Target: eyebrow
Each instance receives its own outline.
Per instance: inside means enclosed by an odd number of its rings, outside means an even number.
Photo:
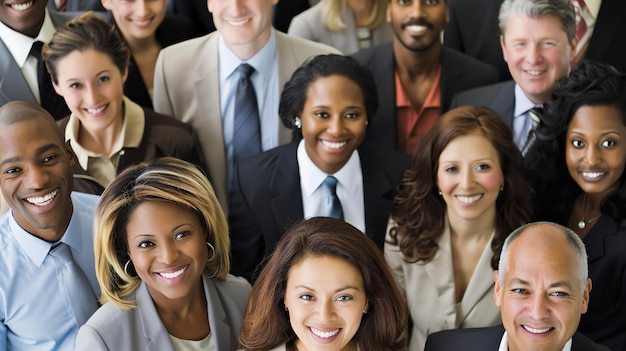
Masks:
[[[35,155],[40,155],[44,153],[49,150],[54,149],[61,150],[57,144],[53,143],[49,143],[40,147],[35,150]],[[18,156],[14,156],[3,160],[0,162],[0,166],[3,166],[8,163],[17,162],[22,160],[24,158],[22,158]]]
[[[558,281],[553,283],[548,286],[550,288],[565,287],[570,289],[572,288],[570,283],[562,280],[563,281]],[[510,282],[511,283],[516,283],[527,286],[532,285],[527,281],[520,278],[512,278]]]
[[[180,228],[188,225],[193,227],[194,226],[190,223],[183,223],[173,227],[170,231],[170,233],[174,233],[175,232]],[[139,234],[135,235],[133,239],[140,237],[152,237],[157,236],[157,234],[149,233],[141,233],[143,234]]]
[[[334,292],[339,292],[350,289],[359,291],[360,290],[356,287],[349,285],[342,287],[334,290]],[[309,287],[305,285],[299,285],[294,288],[301,288],[315,292],[316,290],[316,289]]]

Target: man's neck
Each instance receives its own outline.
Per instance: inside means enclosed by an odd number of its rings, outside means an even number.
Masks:
[[[234,44],[225,42],[226,46],[240,59],[244,61],[248,60],[258,53],[267,43],[271,35],[272,28],[271,27],[265,32],[261,33],[257,39],[249,43],[238,44]]]
[[[397,69],[400,73],[407,74],[411,77],[414,77],[433,74],[437,71],[440,64],[442,45],[438,42],[426,50],[420,51],[413,51],[406,48],[396,39],[394,39],[393,46],[395,61]]]

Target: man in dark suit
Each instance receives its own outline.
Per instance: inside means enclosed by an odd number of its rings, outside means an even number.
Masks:
[[[466,350],[495,351],[499,350],[522,351],[526,350],[545,351],[609,351],[607,347],[596,344],[577,330],[581,315],[587,311],[592,284],[588,276],[587,254],[583,243],[577,234],[565,227],[550,222],[538,222],[525,225],[515,230],[505,241],[499,263],[499,270],[494,272],[494,301],[500,307],[503,325],[487,328],[450,330],[433,334],[427,340],[425,350],[430,351]]]
[[[460,52],[443,47],[440,37],[448,18],[447,6],[445,1],[434,2],[391,0],[387,10],[387,21],[391,23],[395,36],[391,43],[383,44],[358,52],[352,56],[373,71],[381,104],[375,115],[370,118],[370,127],[364,143],[376,143],[408,153],[412,154],[418,142],[432,126],[437,118],[448,110],[453,97],[457,92],[498,82],[498,74],[494,68]]]
[[[95,11],[104,12],[106,11],[103,6],[101,0],[48,0],[48,6],[47,6],[50,11],[65,11],[72,12]]]
[[[515,142],[521,150],[527,149],[528,134],[536,127],[538,121],[532,110],[549,100],[557,80],[569,74],[575,54],[576,45],[575,40],[576,27],[574,10],[568,0],[505,0],[501,6],[499,15],[502,34],[500,38],[502,52],[511,73],[513,80],[467,91],[457,95],[452,102],[452,106],[469,105],[481,105],[494,109],[512,129]]]
[[[503,57],[499,42],[498,13],[500,5],[504,0],[449,0],[450,21],[446,27],[444,38],[444,45],[468,54],[492,65],[499,69],[501,79],[511,78]],[[626,3],[622,0],[586,0],[588,7],[592,8],[595,16],[595,24],[587,29],[590,33],[587,46],[580,58],[589,59],[612,65],[622,72],[626,72],[626,47],[622,44],[626,36]],[[578,52],[583,49],[585,45],[579,45]],[[572,4],[578,0],[571,0]]]
[[[77,13],[47,12],[46,7],[47,1],[16,2],[10,3],[6,0],[0,0],[0,106],[15,100],[20,100],[40,104],[50,112],[56,120],[69,115],[69,111],[63,99],[57,95],[52,86],[49,75],[42,70],[40,74],[37,73],[40,66],[40,45],[50,40],[56,28],[73,18]]]

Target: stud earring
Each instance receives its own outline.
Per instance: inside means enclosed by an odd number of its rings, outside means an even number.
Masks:
[[[439,196],[442,196],[442,192],[440,188],[438,192]]]
[[[504,191],[504,184],[501,184],[500,191]]]
[[[294,125],[297,127],[295,128],[301,129],[302,126],[302,122],[300,117],[296,116],[294,120]]]

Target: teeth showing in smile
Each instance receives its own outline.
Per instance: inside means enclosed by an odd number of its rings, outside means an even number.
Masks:
[[[144,26],[149,24],[151,20],[152,19],[147,19],[145,20],[132,20],[132,22],[136,23],[136,24]]]
[[[549,328],[535,329],[524,325],[523,328],[528,331],[534,334],[539,334],[547,332],[551,330],[553,328],[547,327]]]
[[[413,32],[421,32],[427,30],[427,27],[425,26],[413,25],[409,25],[411,26],[407,26],[406,29]]]
[[[234,26],[241,26],[245,24],[251,20],[249,19],[244,19],[246,20],[236,21],[226,21],[230,24]]]
[[[27,197],[26,200],[31,204],[38,206],[42,206],[42,207],[47,205],[55,198],[58,193],[58,189],[46,195],[39,197]]]
[[[606,173],[602,172],[584,172],[582,173],[583,177],[590,178],[596,178],[604,175]]]
[[[323,145],[324,145],[327,147],[334,149],[338,149],[346,145],[347,143],[347,141],[334,143],[335,142],[330,142],[323,140],[322,141]]]
[[[536,76],[542,75],[541,74],[545,71],[533,70],[527,70],[526,72],[531,75]]]
[[[97,114],[103,111],[108,105],[105,105],[101,107],[96,109],[90,109],[88,108],[86,109],[88,113],[93,114]]]
[[[188,267],[184,267],[177,271],[171,273],[167,273],[163,272],[164,273],[157,273],[161,276],[168,279],[173,279],[179,276],[184,273],[187,268]]]
[[[477,194],[479,195],[469,196],[463,196],[457,195],[456,198],[461,202],[466,204],[470,204],[475,202],[479,200],[482,196],[482,194]]]
[[[310,330],[317,336],[321,338],[329,338],[336,335],[340,330],[338,329],[331,331],[324,332],[324,331],[317,330],[311,327]]]
[[[11,8],[18,11],[23,11],[27,10],[32,7],[33,3],[33,1],[30,1],[30,2],[19,4],[14,4],[10,5]]]

